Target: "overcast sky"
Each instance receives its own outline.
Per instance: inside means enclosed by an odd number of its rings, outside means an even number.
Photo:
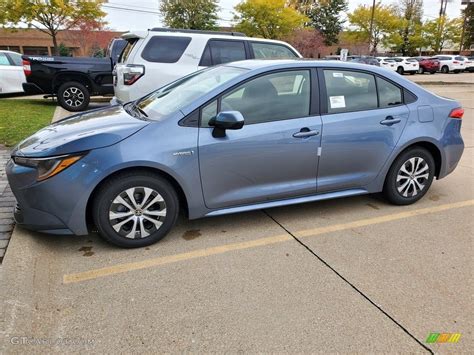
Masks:
[[[154,27],[161,26],[162,24],[160,16],[158,12],[159,4],[159,0],[134,0],[132,5],[129,0],[108,0],[103,9],[107,14],[106,19],[110,28],[123,31],[130,30],[143,30]],[[221,9],[219,13],[219,24],[223,26],[230,26],[233,15],[233,7],[241,1],[239,0],[222,0],[218,2]],[[424,13],[425,19],[429,19],[436,18],[439,12],[440,0],[424,0]],[[451,17],[455,17],[459,16],[461,7],[461,0],[448,0],[447,14]],[[372,5],[372,0],[349,0],[349,11],[351,11],[360,4]],[[398,0],[382,0],[384,4],[396,3]]]

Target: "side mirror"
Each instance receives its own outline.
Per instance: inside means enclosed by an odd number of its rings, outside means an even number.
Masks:
[[[241,129],[244,124],[244,118],[240,112],[236,111],[224,111],[219,113],[218,113],[216,117],[211,119],[209,122],[209,126],[214,127],[212,134],[214,138],[220,138],[225,137],[225,130],[229,129],[234,130]]]

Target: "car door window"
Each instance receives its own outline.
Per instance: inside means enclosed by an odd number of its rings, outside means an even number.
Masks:
[[[216,65],[236,61],[243,60],[247,59],[246,58],[245,46],[243,41],[237,41],[215,40],[211,40],[207,43],[210,50],[209,54],[211,57],[212,65]],[[209,65],[208,61],[207,64],[200,64],[203,65]]]
[[[22,66],[22,60],[21,55],[14,53],[8,53],[7,56],[9,56],[11,60],[14,64],[16,66]]]
[[[221,99],[220,111],[239,111],[244,117],[246,125],[282,120],[305,117],[309,115],[310,109],[310,74],[308,70],[298,70],[296,71],[278,72],[258,77],[245,83],[228,93],[224,95]],[[201,127],[208,127],[208,120],[216,114],[211,107],[204,107],[201,123]]]
[[[284,59],[293,58],[297,57],[295,53],[288,48],[282,45],[267,43],[251,42],[251,46],[253,50],[255,59]]]
[[[9,66],[10,64],[10,63],[7,57],[4,53],[0,53],[0,65],[5,66]]]
[[[375,76],[366,73],[338,70],[324,70],[324,76],[327,94],[327,101],[328,113],[336,113],[367,110],[378,108],[378,101],[375,80]]]
[[[149,40],[144,49],[142,53],[142,58],[150,62],[165,63],[176,63],[181,57],[191,41],[191,37],[165,36],[154,36]]]
[[[381,78],[377,76],[377,89],[379,101],[379,108],[385,108],[390,107],[402,104],[403,102],[402,94],[402,90],[397,86],[388,81]]]

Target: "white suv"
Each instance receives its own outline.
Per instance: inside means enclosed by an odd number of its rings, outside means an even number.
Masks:
[[[405,73],[409,73],[412,75],[418,72],[419,68],[419,64],[417,60],[409,57],[394,57],[390,59],[393,59],[396,63],[396,70],[399,74],[403,75]]]
[[[432,58],[437,58],[440,62],[440,71],[443,73],[447,73],[451,72],[458,73],[465,70],[465,65],[463,57],[458,55],[437,55]]]
[[[155,90],[186,75],[209,66],[241,60],[250,59],[269,59],[298,58],[302,57],[298,51],[285,42],[247,37],[240,33],[155,28],[147,31],[125,33],[122,37],[128,42],[123,51],[114,70],[115,97],[112,102],[124,103],[142,97]]]

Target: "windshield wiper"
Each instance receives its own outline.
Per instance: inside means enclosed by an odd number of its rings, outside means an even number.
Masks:
[[[136,118],[148,117],[148,116],[144,110],[137,106],[136,102],[129,102],[131,103],[127,104],[125,108],[127,112],[131,115]]]

